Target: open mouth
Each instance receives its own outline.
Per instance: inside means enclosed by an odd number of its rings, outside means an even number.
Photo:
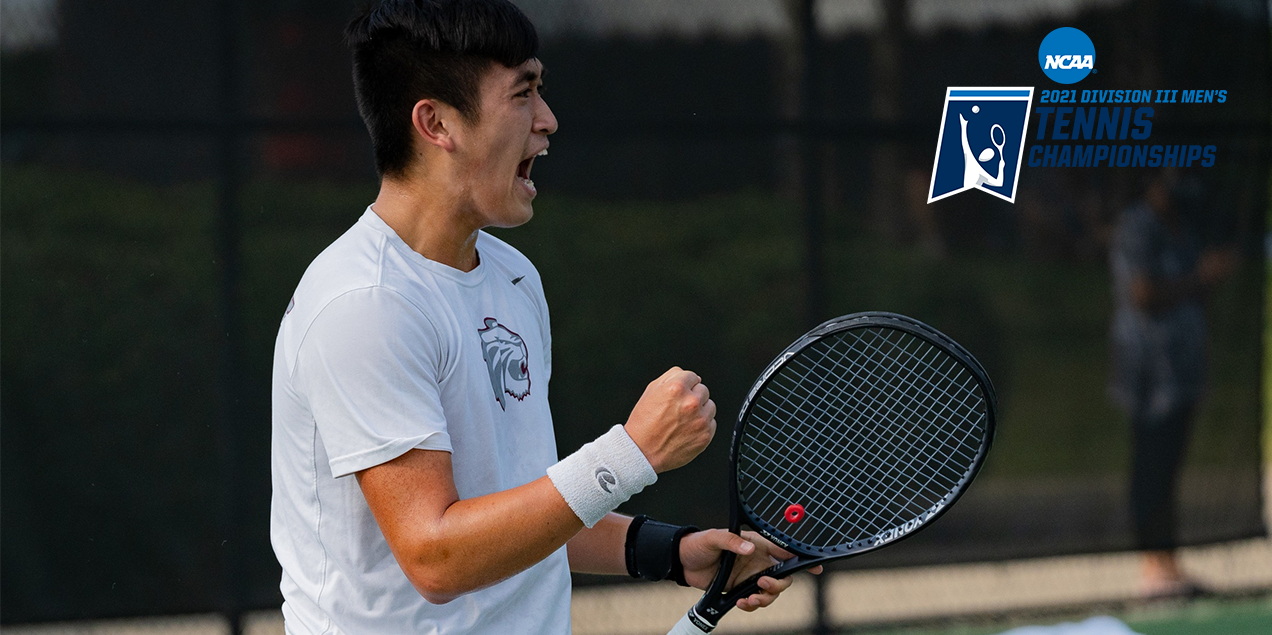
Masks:
[[[525,159],[518,164],[517,171],[517,176],[524,181],[531,183],[530,174],[533,162],[535,157],[532,157]]]
[[[530,175],[533,162],[537,156],[547,156],[547,150],[545,149],[534,155],[525,159],[518,164],[516,173],[518,178],[532,191],[535,190],[533,181],[530,179]]]

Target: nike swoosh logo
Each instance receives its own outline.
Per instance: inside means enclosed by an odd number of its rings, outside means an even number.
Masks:
[[[517,277],[511,280],[512,285],[517,285],[520,281],[524,279],[525,275]]]

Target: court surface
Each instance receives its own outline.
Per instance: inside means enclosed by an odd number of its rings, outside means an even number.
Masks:
[[[1024,625],[1045,625],[1080,620],[1092,615],[1113,615],[1144,635],[1264,635],[1272,633],[1272,540],[1260,539],[1181,550],[1185,568],[1224,596],[1206,600],[1144,602],[1134,599],[1138,560],[1135,553],[1074,556],[1005,562],[833,573],[827,576],[827,593],[836,632],[875,635],[991,635]],[[664,584],[634,585],[581,588],[574,593],[573,629],[574,635],[662,635],[699,596],[697,591]],[[5,635],[223,635],[229,631],[219,615],[195,616],[7,627]],[[733,611],[716,632],[723,635],[750,633],[807,633],[812,623],[813,585],[809,575],[801,574],[797,584],[772,608],[752,614]],[[247,621],[247,635],[283,635],[281,615],[272,611],[252,614]]]
[[[1119,612],[1114,614],[1134,631],[1147,635],[1265,635],[1272,631],[1272,595],[1240,599],[1205,600],[1188,603],[1171,603]],[[993,635],[1026,623],[1018,619],[991,626],[987,625],[973,626],[967,625],[936,628],[916,628],[851,631],[860,635]],[[1048,620],[1036,620],[1028,623],[1053,624],[1067,620],[1053,618]],[[1078,621],[1076,617],[1067,621]]]

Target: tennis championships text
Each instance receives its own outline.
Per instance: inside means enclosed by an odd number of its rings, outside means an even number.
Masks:
[[[1152,133],[1155,110],[1153,106],[1137,104],[1221,104],[1227,102],[1228,90],[1066,90],[1040,90],[1035,140],[1066,141],[1147,141]],[[1188,144],[1166,145],[1146,143],[1096,143],[1032,144],[1027,153],[1029,167],[1213,167],[1218,147],[1212,144]],[[1119,104],[1115,105],[1084,106],[1080,104]]]

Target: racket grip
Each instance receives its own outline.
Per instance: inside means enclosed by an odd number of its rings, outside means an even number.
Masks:
[[[692,621],[688,612],[671,628],[667,635],[705,635],[711,631],[705,631],[700,628]],[[694,611],[691,607],[690,612]]]

